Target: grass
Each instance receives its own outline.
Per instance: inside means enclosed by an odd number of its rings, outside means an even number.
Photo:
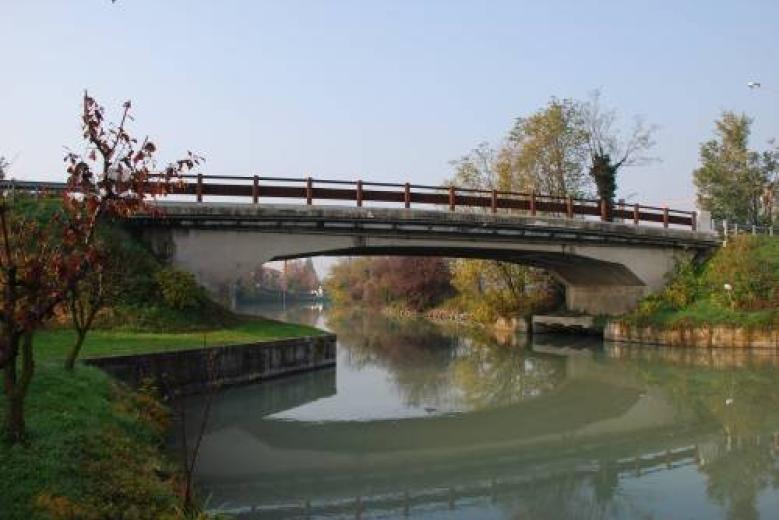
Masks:
[[[181,518],[175,491],[174,472],[161,450],[167,423],[167,412],[151,395],[128,390],[98,369],[80,364],[74,373],[67,373],[60,362],[76,337],[72,330],[62,328],[39,331],[35,336],[36,372],[25,404],[29,441],[24,445],[10,446],[0,440],[0,466],[4,475],[0,480],[0,518],[18,519],[69,518]],[[202,347],[204,343],[209,347],[231,344],[322,334],[321,330],[312,327],[263,319],[241,318],[235,326],[215,330],[175,332],[144,332],[128,330],[90,330],[83,347],[82,356],[107,356]],[[4,417],[6,402],[0,398],[0,417]]]
[[[211,347],[252,342],[323,334],[321,330],[309,326],[282,322],[261,318],[253,319],[245,318],[234,326],[215,330],[172,332],[150,332],[116,329],[101,329],[93,330],[88,333],[80,357],[95,357],[179,350],[204,346]],[[38,359],[62,359],[75,340],[75,334],[72,329],[58,328],[39,331],[35,337],[35,348]]]
[[[0,484],[0,517],[9,519],[46,518],[100,518],[117,517],[129,508],[144,508],[138,518],[162,517],[175,510],[177,501],[170,477],[165,478],[160,471],[166,464],[159,449],[164,433],[164,409],[152,399],[145,401],[137,394],[122,388],[98,369],[82,366],[73,374],[68,373],[56,363],[49,361],[39,366],[26,403],[29,440],[25,446],[0,443],[0,464],[3,474]]]

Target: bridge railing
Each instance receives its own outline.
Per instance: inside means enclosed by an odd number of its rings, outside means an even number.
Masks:
[[[309,205],[325,201],[353,202],[357,207],[377,203],[383,203],[410,208],[420,205],[453,211],[480,211],[492,213],[519,212],[533,216],[540,214],[553,215],[572,219],[594,217],[606,221],[621,221],[635,224],[654,223],[668,227],[672,225],[697,229],[697,212],[620,202],[609,206],[604,200],[554,196],[534,193],[414,184],[305,178],[188,174],[181,176],[180,181],[171,187],[170,194],[192,196],[198,202],[203,202],[205,197],[233,197],[257,203],[271,199],[294,199],[304,201]],[[62,183],[46,183],[7,180],[0,183],[4,190],[49,191],[62,191],[66,186]]]

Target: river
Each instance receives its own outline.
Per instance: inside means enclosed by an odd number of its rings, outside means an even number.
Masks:
[[[238,518],[422,518],[426,519],[579,518],[779,518],[779,358],[774,352],[678,349],[610,344],[592,338],[541,336],[529,341],[523,336],[493,336],[483,331],[419,320],[394,320],[375,314],[299,306],[286,310],[249,306],[243,311],[317,326],[338,334],[337,367],[259,384],[225,389],[214,396],[196,471],[197,487],[209,510],[227,512]],[[195,417],[205,402],[202,396],[187,401],[188,417]],[[199,425],[189,420],[190,437]]]

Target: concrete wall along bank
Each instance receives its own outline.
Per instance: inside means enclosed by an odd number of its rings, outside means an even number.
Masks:
[[[132,386],[137,386],[145,380],[152,379],[163,389],[180,393],[194,393],[204,390],[212,380],[221,385],[243,384],[290,374],[334,366],[336,357],[336,336],[331,334],[245,344],[133,355],[90,358],[86,362],[102,369],[114,377]]]
[[[677,329],[666,329],[654,327],[643,327],[612,320],[607,325],[604,331],[604,339],[619,342],[642,343],[673,346],[712,348],[768,348],[775,349],[779,348],[779,330],[767,329],[752,329],[722,326],[703,327],[688,327]]]

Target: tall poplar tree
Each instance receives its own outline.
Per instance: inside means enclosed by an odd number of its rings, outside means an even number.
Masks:
[[[714,218],[725,219],[748,225],[760,225],[769,224],[774,221],[774,202],[777,186],[777,165],[779,154],[776,148],[761,152],[749,150],[749,139],[753,120],[744,114],[725,111],[715,123],[715,138],[702,143],[700,147],[700,167],[694,171],[693,176],[697,191],[697,197],[699,208],[710,211]]]

